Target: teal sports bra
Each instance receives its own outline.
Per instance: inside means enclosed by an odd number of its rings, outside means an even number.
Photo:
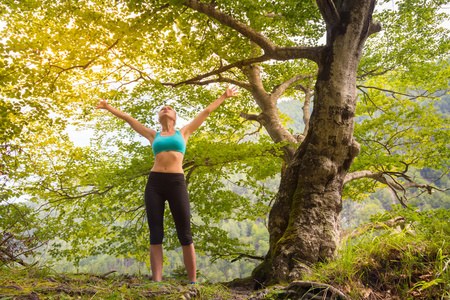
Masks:
[[[184,155],[185,153],[186,145],[184,140],[179,130],[176,130],[174,135],[168,136],[161,136],[159,131],[157,133],[153,142],[152,145],[153,152],[155,156],[160,152],[165,151],[178,151],[182,153]]]

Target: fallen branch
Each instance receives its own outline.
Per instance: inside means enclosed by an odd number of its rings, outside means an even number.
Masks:
[[[99,292],[93,289],[76,289],[69,287],[65,285],[58,285],[60,286],[52,287],[42,287],[44,286],[39,287],[39,291],[45,293],[50,293],[55,292],[60,293],[62,292],[72,296],[75,295],[94,295],[98,293]]]
[[[400,216],[399,216],[385,222],[372,223],[368,223],[363,225],[347,234],[346,237],[351,239],[359,236],[362,235],[368,231],[373,230],[377,230],[395,227],[396,226],[405,223],[405,218]]]
[[[112,270],[108,272],[107,272],[104,274],[98,277],[105,278],[107,278],[105,277],[113,273],[117,272],[117,270]]]
[[[3,263],[7,264],[13,262],[19,263],[20,265],[25,266],[29,266],[29,264],[24,261],[20,258],[15,255],[6,249],[2,248],[0,248],[0,252],[4,254],[6,257],[7,258],[2,258],[0,255],[0,261]]]
[[[113,273],[117,272],[117,270],[112,270],[110,271],[109,271],[101,275],[99,275],[91,273],[77,273],[74,275],[85,275],[93,277],[97,277],[102,279],[106,279],[106,275],[107,276]]]
[[[225,254],[219,254],[218,257],[213,259],[213,261],[214,261],[219,258],[231,256],[236,256],[236,255],[238,256],[230,261],[233,262],[234,262],[244,258],[247,258],[259,260],[263,260],[266,259],[262,256],[259,256],[242,253],[229,253]]]

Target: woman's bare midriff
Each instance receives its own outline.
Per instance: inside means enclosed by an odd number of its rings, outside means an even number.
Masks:
[[[165,151],[158,153],[155,157],[155,161],[152,169],[151,170],[152,172],[175,173],[184,173],[182,166],[183,156],[182,152],[174,151]]]

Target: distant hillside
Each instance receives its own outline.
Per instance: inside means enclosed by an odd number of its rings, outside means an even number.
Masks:
[[[303,118],[302,105],[303,105],[301,101],[297,99],[290,99],[292,100],[287,100],[279,102],[277,106],[281,113],[287,115],[291,119],[293,123],[288,123],[287,126],[288,129],[292,130],[293,133],[303,133],[304,129]]]

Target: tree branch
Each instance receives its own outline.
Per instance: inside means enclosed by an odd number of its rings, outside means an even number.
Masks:
[[[274,53],[276,46],[267,38],[264,35],[243,23],[226,14],[215,8],[214,4],[208,3],[203,3],[196,0],[188,0],[182,4],[208,16],[216,20],[222,24],[235,30],[245,37],[246,37],[263,49],[267,53]]]
[[[397,192],[400,191],[405,193],[407,189],[416,188],[425,190],[431,195],[435,190],[443,192],[450,190],[450,188],[442,189],[431,185],[425,184],[421,184],[414,181],[406,174],[408,167],[406,163],[406,168],[403,172],[373,171],[366,170],[353,172],[347,174],[344,180],[344,185],[351,181],[364,178],[368,178],[373,179],[390,187],[395,194],[400,203],[405,207],[408,207],[404,201],[407,200],[406,196],[400,197]],[[399,177],[403,178],[408,182],[403,184],[395,179],[394,177],[400,178]]]
[[[265,54],[261,57],[278,60],[286,60],[302,58],[309,59],[315,62],[318,62],[318,52],[324,47],[279,47],[272,43],[269,39],[259,32],[247,25],[216,9],[214,5],[210,3],[203,3],[196,0],[188,0],[182,4],[208,16],[216,20],[226,26],[235,30],[263,49]]]
[[[253,121],[260,122],[259,115],[251,114],[249,114],[242,112],[240,113],[240,117],[250,121]]]
[[[369,95],[365,90],[360,87],[357,86],[357,90],[358,89],[363,93],[363,97],[364,101],[366,104],[367,106],[367,101],[364,100],[369,100],[369,102],[373,105],[379,110],[385,113],[385,111],[373,102]],[[372,116],[372,113],[369,109],[369,115]]]
[[[6,249],[0,248],[0,252],[1,252],[8,257],[9,257],[10,261],[16,262],[23,266],[28,266],[29,264],[25,262],[20,258],[11,253]]]
[[[283,92],[293,84],[298,81],[302,80],[306,78],[312,77],[312,75],[299,75],[295,76],[286,81],[277,87],[274,92],[273,91],[271,97],[276,100],[281,96]]]
[[[368,37],[369,36],[373,34],[381,31],[382,30],[382,26],[381,23],[377,22],[375,22],[372,20],[369,25],[368,33]]]
[[[102,275],[98,276],[104,279],[107,278],[105,277],[113,273],[117,272],[118,271],[114,269],[112,270],[107,272]]]
[[[242,139],[246,136],[250,136],[256,134],[260,132],[263,126],[260,122],[258,127],[255,131],[248,133],[244,134],[244,136],[243,137],[239,139],[239,141],[244,140]]]
[[[164,83],[164,85],[170,85],[175,87],[182,84],[197,84],[203,79],[211,76],[220,74],[233,68],[236,67],[242,68],[242,67],[256,63],[262,62],[270,60],[270,57],[265,54],[263,55],[255,58],[245,59],[235,62],[225,66],[219,68],[213,71],[200,75],[197,76],[188,80],[177,83]]]
[[[390,68],[382,70],[379,69],[382,67],[378,67],[376,68],[368,71],[364,69],[362,69],[362,73],[361,75],[357,75],[357,78],[361,80],[365,78],[367,76],[377,76],[386,74],[388,72],[393,70],[395,68]]]
[[[344,183],[344,185],[352,181],[364,178],[367,178],[376,179],[381,176],[380,172],[376,171],[362,170],[364,171],[357,171],[349,173],[345,176]]]
[[[392,90],[385,89],[373,86],[371,86],[357,85],[357,88],[361,90],[363,88],[370,89],[374,89],[389,93],[393,95],[395,94],[404,96],[409,97],[412,99],[416,99],[420,97],[434,98],[436,97],[433,97],[426,95],[427,91],[425,91],[421,94],[419,95],[415,95],[397,92]]]
[[[61,197],[60,201],[61,199],[68,200],[72,200],[82,198],[91,195],[101,195],[105,194],[115,187],[116,186],[108,186],[104,188],[106,189],[102,191],[98,190],[94,190],[74,196],[72,196],[62,191],[65,189],[62,187],[58,190],[53,189],[48,186],[45,186],[41,183],[37,183],[45,190],[47,190],[56,194],[60,196]],[[57,201],[53,201],[53,202],[57,202],[60,200],[55,200]]]
[[[147,80],[154,81],[149,75],[144,72],[133,66],[127,63],[124,63],[123,66],[125,66],[129,68],[131,70],[138,72],[140,74],[140,78],[144,79],[147,78]]]
[[[50,64],[49,66],[61,69],[57,76],[58,78],[61,73],[72,69],[79,68],[85,69],[91,64],[98,58],[99,58],[101,54],[100,54],[89,60],[86,64],[82,65],[79,65],[73,66],[66,68],[55,65]],[[121,39],[117,39],[114,43],[101,53],[106,52],[110,50],[117,45],[120,40]]]
[[[325,46],[313,47],[303,47],[299,46],[295,47],[278,47],[277,45],[275,52],[270,56],[272,59],[282,61],[296,59],[308,59],[314,62],[318,63],[319,59],[319,53]]]
[[[337,25],[340,21],[340,16],[333,1],[331,0],[316,0],[317,5],[321,14],[325,21],[327,25],[333,27]]]
[[[186,185],[189,186],[190,178],[192,174],[199,166],[195,165],[193,165],[189,170],[187,174],[186,175]],[[186,168],[183,164],[183,169],[187,169]],[[194,162],[191,163],[194,164]]]
[[[254,259],[258,260],[262,260],[266,259],[262,256],[259,256],[242,253],[229,253],[225,254],[218,254],[216,258],[213,259],[213,261],[218,259],[219,258],[231,256],[236,256],[236,255],[238,256],[230,261],[233,262],[234,262],[244,258]]]
[[[405,222],[405,218],[401,216],[399,216],[385,222],[371,223],[364,224],[362,225],[345,235],[345,239],[346,238],[352,239],[364,234],[365,233],[370,230],[377,230],[384,229],[387,227],[391,228],[396,226]]]
[[[219,74],[219,77],[215,79],[201,81],[193,83],[191,84],[200,85],[207,85],[213,83],[229,83],[240,87],[245,89],[249,91],[251,91],[252,87],[251,85],[245,82],[240,81],[225,77],[224,77]],[[162,83],[163,85],[166,83]]]

